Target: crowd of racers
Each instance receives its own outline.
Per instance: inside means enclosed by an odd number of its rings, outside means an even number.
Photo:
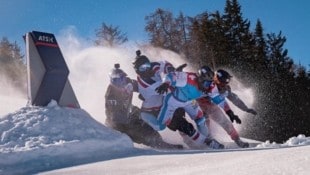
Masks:
[[[236,144],[240,147],[244,148],[249,147],[249,143],[242,141],[232,122],[241,124],[241,120],[232,110],[226,100],[230,101],[237,107],[246,112],[256,115],[257,113],[254,109],[250,108],[231,90],[230,83],[232,76],[226,71],[222,69],[214,71],[207,65],[200,67],[197,72],[186,72],[182,70],[186,67],[186,64],[175,67],[167,61],[151,62],[147,56],[141,54],[139,49],[133,62],[133,67],[137,75],[136,79],[130,79],[125,72],[121,69],[119,64],[115,64],[114,68],[110,74],[110,84],[106,93],[106,111],[107,117],[106,124],[111,127],[127,134],[135,141],[136,137],[147,140],[153,140],[148,146],[168,148],[181,148],[183,146],[167,144],[160,137],[156,139],[152,139],[153,135],[143,132],[143,127],[148,127],[148,130],[159,131],[169,128],[170,130],[179,132],[187,146],[191,148],[204,146],[208,148],[217,149],[223,149],[224,145],[215,139],[210,129],[210,120],[212,120],[222,127]],[[120,115],[111,114],[120,110],[115,111],[113,107],[120,101],[126,102],[127,101],[125,108],[128,109]],[[138,108],[131,105],[132,95],[133,91],[137,93],[140,100],[142,100],[142,105]],[[130,133],[134,130],[138,131],[134,135]],[[119,129],[118,125],[126,129]],[[144,142],[140,142],[148,145],[148,141]],[[118,120],[116,116],[121,116]],[[135,121],[133,125],[131,121]]]

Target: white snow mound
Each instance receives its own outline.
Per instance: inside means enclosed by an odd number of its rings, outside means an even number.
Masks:
[[[95,120],[85,111],[81,109],[67,108],[59,107],[55,101],[51,101],[47,107],[43,107],[31,106],[22,108],[14,113],[9,114],[0,119],[0,166],[24,163],[32,160],[45,158],[50,160],[58,156],[63,158],[66,154],[72,161],[75,158],[79,159],[83,158],[86,159],[90,156],[108,154],[133,148],[133,143],[128,136],[106,127]]]

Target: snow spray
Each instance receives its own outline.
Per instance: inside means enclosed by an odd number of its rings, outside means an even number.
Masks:
[[[109,73],[114,67],[114,63],[119,63],[121,69],[127,73],[129,78],[136,79],[136,74],[133,68],[132,62],[133,62],[136,56],[136,50],[141,50],[142,54],[147,56],[152,61],[156,61],[167,60],[177,66],[184,63],[182,56],[179,55],[173,52],[156,48],[144,46],[137,46],[136,42],[128,42],[128,44],[116,47],[112,47],[94,46],[94,43],[78,36],[76,33],[74,28],[69,28],[62,31],[60,35],[56,36],[60,47],[70,71],[69,78],[72,85],[73,89],[82,108],[88,112],[99,122],[104,123],[105,119],[105,93],[109,83],[110,83],[109,77]],[[134,93],[134,99],[133,104],[140,107],[141,101],[136,98],[138,94]],[[191,68],[189,67],[185,69]]]
[[[226,68],[221,68],[227,71],[233,76],[231,79],[230,84],[232,92],[238,95],[238,96],[249,108],[253,108],[255,97],[254,91],[252,88],[246,87],[242,84],[234,74],[234,72]],[[247,120],[248,117],[255,117],[241,110],[232,103],[227,99],[226,100],[230,107],[234,112],[242,120],[242,124],[238,124],[234,123],[234,127],[237,129],[238,133],[242,136],[242,132],[244,131],[247,126],[247,121],[251,121],[252,120]],[[227,142],[231,142],[230,136],[226,133],[223,129],[213,122],[211,126],[212,133],[222,141]],[[220,68],[216,68],[219,69],[221,69]]]
[[[19,109],[27,104],[27,92],[25,88],[26,86],[26,79],[21,78],[18,80],[15,79],[14,81],[20,81],[19,85],[23,86],[19,86],[14,82],[10,79],[8,79],[6,73],[4,73],[0,71],[0,118],[7,114]],[[0,65],[0,70],[2,69],[1,66],[7,66],[5,65]]]

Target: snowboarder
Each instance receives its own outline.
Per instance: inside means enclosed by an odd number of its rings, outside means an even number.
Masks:
[[[246,104],[239,98],[237,94],[233,93],[229,84],[230,81],[232,77],[228,72],[222,69],[218,69],[220,70],[217,70],[215,76],[214,81],[217,86],[219,90],[219,93],[223,95],[226,95],[227,99],[229,100],[236,106],[240,109],[245,112],[250,113],[254,115],[257,115],[257,113],[254,109],[250,108],[248,108]],[[230,111],[227,113],[231,113]],[[226,114],[229,115],[230,117],[230,114]],[[239,125],[241,122],[240,120]],[[237,120],[236,122],[238,123]]]
[[[174,113],[178,108],[183,108],[186,112],[196,124],[197,127],[202,136],[198,139],[195,137],[198,135],[192,135],[191,138],[197,142],[205,144],[211,148],[218,149],[224,148],[224,146],[214,139],[210,137],[207,126],[205,120],[206,116],[204,116],[202,111],[195,100],[203,95],[203,94],[199,87],[196,74],[192,73],[177,71],[173,71],[173,69],[165,76],[165,81],[158,86],[155,90],[158,94],[163,94],[167,93],[165,96],[163,102],[159,115],[155,118],[149,117],[144,120],[156,130],[163,130],[166,126],[170,127],[169,126],[175,116]],[[167,94],[169,88],[170,92]]]
[[[107,89],[105,96],[105,105],[106,119],[105,124],[109,127],[119,131],[128,135],[133,141],[137,143],[141,143],[155,148],[165,149],[176,148],[181,148],[181,145],[174,145],[164,142],[160,134],[140,119],[140,109],[132,104],[133,91],[137,91],[137,83],[133,80],[129,78],[125,72],[121,69],[119,64],[115,64],[113,69],[109,75],[110,77],[110,83]]]
[[[209,115],[211,119],[221,126],[230,136],[232,140],[234,140],[237,145],[242,148],[249,147],[248,143],[241,140],[238,133],[234,127],[232,122],[236,121],[236,123],[241,124],[241,119],[233,112],[225,99],[227,97],[235,105],[243,110],[256,115],[256,111],[247,107],[235,93],[231,92],[231,88],[228,84],[232,76],[227,72],[221,69],[216,72],[216,76],[214,73],[208,66],[202,66],[198,72],[199,80],[203,86],[204,92],[209,96],[201,98],[197,100],[199,104],[203,111]],[[229,117],[229,120],[223,112],[219,107],[221,107]]]
[[[133,61],[134,68],[137,74],[138,90],[140,94],[139,97],[143,100],[141,110],[141,118],[145,121],[155,121],[162,106],[163,99],[163,95],[157,93],[155,89],[162,84],[162,79],[161,74],[166,74],[172,71],[181,71],[187,65],[184,64],[175,69],[170,63],[165,61],[157,62],[151,62],[145,55],[141,55],[141,53],[139,50],[135,52],[137,55],[134,62]],[[178,114],[180,110],[176,110],[173,114],[174,116],[170,123],[167,127],[173,131],[179,131],[192,138],[194,142],[201,142],[201,140],[205,140],[205,136],[204,136],[197,131],[192,124],[187,121],[183,116]]]

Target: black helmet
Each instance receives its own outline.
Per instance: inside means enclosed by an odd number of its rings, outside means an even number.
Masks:
[[[198,75],[200,80],[203,81],[213,81],[214,75],[214,73],[211,68],[205,65],[201,67],[198,71]]]
[[[218,71],[217,69],[216,76],[220,83],[228,84],[229,83],[232,76],[226,71],[221,69],[219,69]]]
[[[114,70],[113,68],[109,74],[111,84],[113,84],[119,87],[121,87],[125,85],[126,79],[127,74],[121,69],[120,70],[120,65],[118,63],[114,65]]]
[[[139,50],[136,51],[136,55],[138,58],[141,54],[141,51]]]
[[[136,50],[136,55],[137,55],[135,59],[135,61],[133,61],[134,68],[137,74],[140,74],[150,70],[151,68],[151,63],[149,59],[144,55],[141,55],[141,53],[139,49],[137,52]]]

